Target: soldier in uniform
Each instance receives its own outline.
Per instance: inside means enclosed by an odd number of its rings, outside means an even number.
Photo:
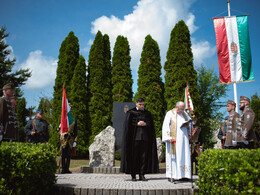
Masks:
[[[75,121],[68,127],[68,132],[63,134],[64,135],[60,135],[61,137],[61,149],[62,155],[61,153],[62,169],[61,174],[67,173],[71,173],[70,169],[69,171],[70,163],[70,162],[73,146],[75,150],[75,148],[77,140],[77,120],[73,120]],[[70,109],[72,113],[72,110],[71,103],[69,103]]]
[[[3,86],[3,95],[0,99],[0,140],[8,141],[12,142],[13,141],[17,141],[19,136],[18,135],[18,123],[15,111],[11,102],[11,100],[14,95],[14,85],[13,83],[9,83]]]
[[[226,116],[224,122],[224,126],[220,121],[220,127],[217,137],[218,135],[218,137],[221,141],[221,145],[222,149],[226,148],[224,147],[226,139],[227,129],[228,117],[230,116]]]
[[[190,145],[191,149],[191,154],[192,166],[194,161],[195,163],[195,172],[197,175],[198,169],[197,167],[198,163],[197,157],[199,157],[200,153],[200,152],[203,148],[203,139],[201,131],[201,128],[197,125],[197,121],[196,117],[193,117],[192,120],[192,124],[193,128],[191,134]],[[193,165],[192,168],[193,170]]]
[[[240,126],[239,128],[241,132],[240,139],[239,141],[238,139],[238,147],[241,148],[246,148],[253,149],[256,141],[257,141],[255,133],[253,129],[254,120],[255,118],[255,114],[253,110],[249,107],[250,103],[250,99],[244,96],[240,96],[240,101],[239,105],[240,109],[242,112],[240,120]]]
[[[49,139],[48,125],[47,121],[42,118],[43,116],[43,111],[42,109],[38,109],[36,112],[36,117],[33,119],[28,121],[24,129],[25,133],[28,137],[28,142],[31,143],[47,143]]]
[[[227,123],[227,129],[225,145],[225,149],[234,149],[236,146],[239,139],[239,137],[238,137],[240,132],[238,130],[237,132],[238,124],[240,119],[240,115],[235,111],[236,105],[235,101],[229,100],[227,102],[227,110],[229,113],[229,115]]]

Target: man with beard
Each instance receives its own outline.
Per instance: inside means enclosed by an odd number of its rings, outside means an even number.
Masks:
[[[159,169],[158,163],[157,148],[155,133],[154,125],[151,113],[144,109],[145,100],[142,98],[138,98],[136,102],[136,107],[132,109],[127,112],[124,126],[124,130],[123,143],[121,151],[122,156],[121,157],[121,164],[120,171],[127,174],[131,174],[132,178],[132,181],[136,181],[136,174],[139,174],[139,180],[143,181],[147,181],[144,175],[148,173],[157,173]]]
[[[241,139],[242,140],[238,141],[238,148],[244,148],[253,149],[256,141],[257,140],[256,137],[255,133],[253,129],[254,120],[255,118],[255,114],[253,110],[249,107],[250,103],[250,99],[244,96],[240,96],[240,101],[239,105],[240,109],[242,112],[240,120],[240,127],[241,135]]]

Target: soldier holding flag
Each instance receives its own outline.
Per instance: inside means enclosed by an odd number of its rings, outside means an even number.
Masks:
[[[64,86],[63,89],[63,94],[62,109],[62,113],[60,127],[61,150],[61,155],[62,169],[61,174],[70,173],[72,172],[69,169],[71,156],[72,152],[72,149],[75,148],[77,139],[77,121],[73,119],[72,114],[72,108],[66,97],[66,94]]]

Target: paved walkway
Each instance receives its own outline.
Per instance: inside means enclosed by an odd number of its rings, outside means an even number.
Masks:
[[[121,174],[106,174],[84,173],[73,173],[71,174],[57,174],[57,183],[55,186],[55,194],[60,194],[93,195],[141,195],[145,194],[150,195],[156,195],[189,194],[194,194],[194,190],[198,190],[194,183],[194,189],[190,181],[181,181],[176,184],[169,182],[168,181],[164,174],[149,174],[145,175],[148,181],[141,181],[131,182],[131,175]],[[194,176],[194,182],[197,181],[199,176]]]

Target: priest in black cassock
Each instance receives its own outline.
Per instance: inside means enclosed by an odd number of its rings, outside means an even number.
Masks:
[[[124,127],[124,133],[122,141],[121,156],[121,164],[120,171],[127,174],[131,174],[132,178],[132,181],[136,181],[136,174],[139,174],[139,180],[147,181],[144,175],[148,173],[158,173],[159,169],[158,163],[157,148],[155,133],[154,125],[151,113],[144,109],[145,100],[142,98],[138,98],[136,102],[136,107],[130,110],[126,113],[126,117]]]

